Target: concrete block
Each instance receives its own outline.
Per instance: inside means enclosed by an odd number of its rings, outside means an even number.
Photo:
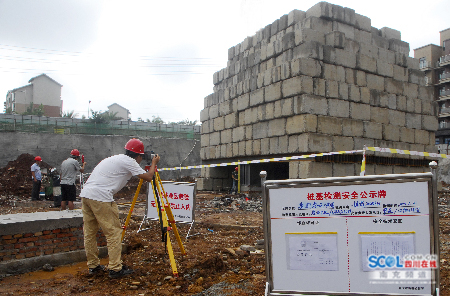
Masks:
[[[307,42],[305,42],[295,47],[293,53],[293,57],[294,59],[301,58],[310,58],[320,60],[324,59],[323,58],[323,45],[317,42],[311,41]]]
[[[261,140],[259,139],[257,140],[252,140],[252,155],[261,155]]]
[[[339,90],[339,99],[348,101],[347,100],[349,99],[349,88],[348,84],[341,82],[338,84]]]
[[[339,96],[339,88],[338,83],[337,81],[327,80],[325,82],[325,89],[326,97],[329,98],[338,98]]]
[[[260,122],[253,124],[253,139],[258,139],[267,138],[268,136],[268,128],[269,124],[268,121],[264,121],[266,122]],[[234,131],[233,134],[234,136]]]
[[[292,61],[291,61],[290,65],[291,71],[292,76],[304,75],[314,77],[319,77],[321,76],[322,68],[319,61],[313,59],[303,58],[299,58],[301,59],[296,59]]]
[[[408,70],[408,82],[416,84],[424,85],[425,75],[425,73],[419,70],[409,69]]]
[[[324,35],[326,36],[325,37],[325,45],[331,46],[335,48],[337,48],[344,49],[346,45],[346,37],[344,33],[335,31]]]
[[[244,141],[238,143],[238,155],[241,156],[245,156],[246,154],[246,142]]]
[[[354,40],[346,38],[346,41],[344,50],[345,50],[354,54],[357,54],[359,52],[360,48],[360,43]]]
[[[370,107],[370,121],[377,123],[386,124],[390,123],[389,122],[389,113],[388,109],[384,108],[376,107],[371,106],[373,107]]]
[[[363,43],[361,44],[360,45],[360,49],[359,53],[367,56],[371,58],[377,59],[378,57],[379,48],[375,45],[368,43]]]
[[[282,84],[282,91],[283,97],[287,98],[288,97],[306,93],[310,95],[313,91],[313,82],[311,77],[305,76],[297,76],[283,81]]]
[[[251,140],[253,135],[253,125],[248,125],[246,126],[245,127],[245,139],[247,140]]]
[[[283,51],[285,51],[291,48],[293,48],[297,45],[295,41],[296,41],[296,34],[295,32],[291,32],[285,34],[282,39],[282,47]]]
[[[427,131],[431,131],[433,132],[437,131],[439,125],[438,120],[436,116],[424,115],[422,115],[422,129]]]
[[[242,111],[248,108],[249,108],[250,104],[250,94],[246,93],[247,94],[242,95],[237,98],[237,109],[238,111]]]
[[[409,55],[410,49],[409,43],[400,40],[394,39],[390,39],[389,42],[389,50]]]
[[[291,67],[290,62],[286,62],[281,65],[281,80],[284,80],[288,79],[292,77],[291,72]]]
[[[375,73],[376,73],[376,61],[375,59],[363,54],[357,54],[356,59],[356,69],[357,69],[368,72]]]
[[[415,70],[420,70],[419,65],[419,59],[413,58],[414,57],[409,57],[407,53],[406,56],[406,64],[407,68]]]
[[[377,62],[377,74],[381,76],[389,77],[393,77],[393,65],[378,59]]]
[[[300,161],[299,163],[298,161],[298,166],[299,178],[319,178],[332,177],[333,175],[332,163],[321,162],[309,161]]]
[[[403,94],[404,86],[404,82],[391,78],[385,78],[384,80],[385,84],[384,86],[384,90],[388,93],[394,94],[401,95]]]
[[[379,47],[378,54],[378,59],[389,64],[394,65],[395,65],[395,52],[388,50],[380,48]]]
[[[218,105],[214,105],[209,108],[209,118],[212,119],[213,119],[219,116],[219,112]]]
[[[348,68],[344,68],[345,74],[345,82],[348,84],[352,84],[352,85],[356,84],[356,78],[355,80],[356,71],[353,69]]]
[[[341,118],[337,118],[325,116],[318,116],[318,121],[317,132],[319,133],[333,135],[342,135],[342,120]]]
[[[345,37],[351,39],[355,39],[355,30],[354,26],[353,26],[336,21],[333,21],[332,29],[333,31],[337,31],[345,34]]]
[[[232,141],[232,129],[228,129],[220,131],[220,136],[221,144],[225,144],[233,142]]]
[[[292,10],[288,15],[288,21],[287,23],[288,27],[300,22],[305,18],[306,18],[306,12],[299,10]]]
[[[361,101],[361,103],[368,104],[370,103],[371,96],[371,92],[368,87],[360,87]]]
[[[413,83],[403,83],[403,95],[407,97],[407,98],[416,99],[418,96],[418,85]]]
[[[271,36],[275,35],[279,32],[278,25],[279,20],[278,19],[274,21],[271,25]]]
[[[361,86],[367,86],[366,73],[363,71],[355,70],[355,81],[356,85]]]
[[[298,179],[299,177],[298,173],[299,173],[298,167],[299,162],[297,161],[290,161],[289,164],[289,179]]]
[[[327,2],[321,1],[323,2],[319,2],[310,8],[306,11],[306,16],[307,18],[312,17],[328,19],[332,19],[333,15],[333,11],[332,10],[333,4],[331,4]]]
[[[264,119],[266,120],[270,120],[270,119],[274,118],[274,103],[268,103],[264,105],[263,105],[265,113]]]
[[[313,94],[319,96],[325,97],[325,80],[323,79],[318,78],[314,78],[313,81]]]
[[[399,141],[400,135],[400,129],[398,126],[390,125],[383,125],[383,139],[389,141]]]
[[[233,142],[239,142],[245,139],[245,128],[244,126],[240,126],[233,129],[232,130],[232,138]]]
[[[209,134],[210,138],[209,142],[211,147],[212,146],[219,145],[220,143],[220,132],[216,132]]]
[[[385,92],[381,92],[380,95],[380,105],[378,106],[385,108],[389,108],[390,105],[394,104],[393,107],[395,107],[390,109],[395,109],[396,99],[396,95],[394,94],[390,94]]]
[[[420,130],[416,129],[415,132],[415,141],[413,141],[417,144],[420,144],[429,145],[430,135],[429,137],[429,132],[424,130]]]
[[[221,103],[219,103],[219,116],[224,116],[231,113],[232,111],[232,102],[233,101],[229,100]]]
[[[382,76],[370,74],[367,74],[366,77],[367,83],[367,87],[372,90],[383,91],[384,91],[385,87],[384,77]]]
[[[414,103],[414,113],[422,114],[422,101],[419,99],[413,99]]]
[[[226,129],[233,128],[237,126],[238,122],[238,117],[236,112],[229,114],[225,116],[225,123],[224,121],[225,127]]]
[[[350,105],[349,101],[334,99],[328,99],[328,115],[334,117],[339,117],[348,118],[350,113],[350,111],[349,113]]]
[[[405,68],[409,67],[408,66],[408,59],[407,59],[409,54],[400,53],[398,52],[394,52],[395,58],[395,65]]]
[[[264,103],[264,90],[266,89],[259,89],[250,93],[250,106],[255,106]]]
[[[390,49],[389,40],[378,35],[372,33],[372,44],[378,47],[386,49]]]
[[[322,65],[323,71],[323,78],[326,80],[330,80],[337,81],[337,67],[334,65],[326,63],[323,63],[323,67]]]
[[[434,115],[433,110],[432,104],[429,102],[425,101],[421,101],[420,99],[418,100],[422,102],[421,103],[422,109],[422,114],[429,115]]]
[[[355,164],[341,163],[334,163],[332,164],[333,168],[333,177],[337,177],[354,176],[356,175],[356,167],[359,166]]]
[[[306,42],[317,42],[321,44],[325,44],[325,34],[324,32],[311,29],[307,28],[299,28],[294,30],[295,40],[295,45],[299,45]]]
[[[342,49],[336,48],[335,51],[335,64],[343,66],[343,67],[352,68],[352,69],[356,67],[356,56],[352,53]]]
[[[348,97],[349,101],[358,102],[362,101],[361,100],[360,88],[355,85],[351,84],[349,84],[348,87]]]
[[[406,97],[406,111],[409,112],[414,113],[415,109],[415,100],[412,98]]]
[[[392,125],[396,126],[403,127],[406,125],[406,119],[407,113],[403,112],[404,111],[392,110],[388,110],[389,116],[389,124]]]
[[[336,62],[336,55],[335,50],[336,50],[333,46],[325,45],[323,47],[323,61],[326,63],[331,64],[335,64]]]
[[[382,165],[376,164],[374,165],[375,169],[375,174],[377,175],[392,174],[393,172],[393,167],[395,166],[389,165]]]
[[[401,96],[397,95],[397,110],[402,111],[407,111],[407,98],[405,96]]]
[[[302,143],[306,143],[308,151],[307,149],[305,152],[327,152],[331,151],[332,147],[332,137],[327,135],[313,134],[302,134],[300,135],[299,136],[299,142]],[[307,138],[307,142],[303,142],[306,140]],[[304,136],[307,135],[307,137]],[[303,151],[305,150],[300,150]]]
[[[364,129],[363,128],[363,121],[346,118],[342,120],[342,126],[343,136],[348,137],[362,137]]]
[[[210,178],[204,178],[201,177],[197,178],[197,188],[198,190],[209,191],[213,190],[212,181],[212,179]]]
[[[213,120],[214,131],[220,131],[224,129],[224,117],[218,117]]]
[[[321,115],[327,115],[328,111],[328,102],[326,98],[318,96],[305,94],[294,98],[294,114],[303,114],[305,113]]]
[[[269,146],[269,138],[263,138],[265,139],[261,139],[261,154],[264,155],[268,155],[270,153]]]
[[[294,98],[292,97],[290,98],[289,98],[277,101],[274,104],[274,117],[277,118],[281,117],[292,116],[294,113],[294,109],[293,111],[294,105]]]
[[[371,19],[365,16],[355,13],[355,27],[361,30],[363,30],[367,32],[371,32]]]
[[[316,132],[317,130],[317,115],[309,114],[304,114],[300,115],[297,115],[290,117],[287,118],[286,123],[286,133],[289,135],[307,132]]]
[[[358,50],[362,43],[363,44],[371,44],[372,42],[372,37],[371,33],[366,31],[355,28],[354,35],[355,42],[359,43],[358,44]],[[355,53],[358,51],[351,51]]]
[[[285,153],[286,150],[287,152],[288,146],[288,136],[280,136],[282,137],[278,137],[278,145],[279,153]]]
[[[395,165],[394,167],[393,165],[393,173],[396,174],[403,174],[410,173],[410,167],[406,166]]]
[[[422,125],[422,115],[418,114],[406,113],[406,122],[405,126],[408,128],[417,129],[421,129]]]
[[[286,118],[278,118],[280,119],[275,119],[268,121],[268,130],[267,135],[268,133],[268,137],[281,136],[286,134]]]
[[[201,147],[205,147],[210,146],[209,140],[210,136],[209,134],[202,134],[201,137]]]
[[[382,124],[380,124],[378,123],[365,121],[364,124],[364,137],[372,139],[381,139],[383,138],[382,129]]]
[[[401,40],[401,32],[397,30],[386,27],[384,27],[380,29],[381,35],[384,38],[388,39],[392,39]]]
[[[332,139],[333,146],[332,147],[332,151],[346,151],[353,150],[354,148],[354,144],[353,137],[347,137],[337,136],[333,136]]]
[[[370,120],[370,105],[366,104],[357,103],[353,102],[350,102],[350,118],[360,120]]]
[[[200,111],[200,121],[203,122],[207,120],[209,120],[209,109],[207,106],[206,108]]]
[[[279,83],[272,84],[266,87],[264,91],[265,97],[264,96],[265,102],[269,102],[278,100],[282,97],[281,92],[281,82],[277,82]]]
[[[418,89],[418,98],[422,100],[423,101],[433,101],[433,87],[427,86],[419,86]]]

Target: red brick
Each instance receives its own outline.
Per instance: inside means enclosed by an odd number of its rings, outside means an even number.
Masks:
[[[23,254],[19,254],[14,257],[17,259],[24,259],[25,257],[25,255]]]
[[[26,233],[28,234],[24,234],[23,237],[28,238],[26,237],[31,237],[35,234],[31,233]]]
[[[70,228],[70,231],[73,232],[77,231],[77,228]]]
[[[7,244],[9,245],[4,245],[4,249],[7,250],[14,249],[14,245],[12,244]]]
[[[49,230],[44,230],[43,233],[45,235],[49,234],[52,232]]]
[[[12,259],[12,256],[4,256],[3,258],[2,256],[2,261],[8,261]]]
[[[70,237],[70,241],[75,241],[79,239],[76,237]]]
[[[18,244],[15,244],[14,247],[15,249],[19,249],[25,246],[23,245],[25,244],[20,244],[22,243]]]
[[[21,234],[16,234],[15,233],[14,238],[20,238],[24,236]]]
[[[4,240],[6,241],[3,243],[8,244],[13,244],[17,242],[17,239],[12,239],[8,240]]]
[[[26,244],[28,248],[29,247],[35,246],[34,242],[30,242]]]
[[[56,237],[56,235],[54,234],[47,234],[49,235],[45,235],[40,238],[42,239],[51,239]]]
[[[53,232],[51,233],[60,233],[61,231],[61,229],[56,229],[51,231]]]
[[[28,238],[23,238],[19,239],[19,242],[33,242],[38,240],[38,237],[26,237]]]
[[[6,239],[11,239],[14,237],[11,235],[5,235],[1,237],[3,238],[2,239],[8,240]]]
[[[57,244],[61,242],[61,240],[56,239],[52,241],[54,242],[53,243]]]
[[[53,249],[49,250],[47,250],[43,253],[46,255],[53,254]]]
[[[34,236],[42,236],[43,234],[43,232],[38,232],[34,233]]]
[[[25,254],[26,259],[27,258],[33,257],[36,255],[34,254],[36,253],[33,252]]]

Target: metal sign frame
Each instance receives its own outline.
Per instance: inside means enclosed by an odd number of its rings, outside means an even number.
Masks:
[[[266,265],[266,291],[265,295],[304,295],[305,293],[313,295],[357,295],[368,294],[368,292],[360,291],[339,292],[327,291],[321,291],[319,286],[316,291],[304,291],[301,289],[294,290],[274,289],[274,282],[273,255],[275,250],[271,235],[272,231],[272,225],[270,213],[271,201],[270,191],[275,189],[288,188],[295,188],[341,186],[358,185],[381,184],[395,183],[418,182],[427,182],[428,203],[428,207],[430,243],[429,249],[431,255],[437,255],[437,269],[431,269],[431,279],[430,286],[431,295],[435,296],[439,295],[439,223],[436,169],[437,166],[430,164],[433,173],[378,175],[341,177],[301,179],[274,181],[266,181],[267,172],[261,172],[262,183],[263,187],[263,204]],[[419,295],[416,293],[407,294],[409,293],[381,292],[383,293],[369,293],[373,295]],[[329,279],[325,276],[324,280]]]

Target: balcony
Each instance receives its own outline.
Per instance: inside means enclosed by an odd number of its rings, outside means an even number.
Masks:
[[[440,121],[438,130],[441,130],[450,129],[450,122],[446,123],[448,122],[441,122]]]
[[[440,101],[442,99],[446,99],[446,97],[450,96],[450,89],[446,89],[448,90],[441,90],[439,93],[439,97]]]
[[[448,55],[447,55],[440,57],[439,63],[439,67],[440,66],[450,65],[450,54]]]
[[[446,107],[448,108],[440,108],[439,111],[439,115],[444,114],[450,113],[450,107]]]
[[[419,69],[423,71],[429,70],[433,69],[433,66],[431,61],[423,60],[422,59],[419,63]]]
[[[439,84],[450,82],[450,72],[445,72],[447,73],[443,73],[439,75]]]

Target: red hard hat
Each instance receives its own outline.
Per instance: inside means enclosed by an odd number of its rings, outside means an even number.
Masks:
[[[35,159],[35,161],[42,161],[42,158],[40,156],[36,156]]]
[[[138,139],[132,138],[134,139],[130,139],[126,144],[124,148],[127,150],[140,154],[144,154],[144,146],[143,142]]]
[[[71,155],[79,157],[77,156],[80,156],[80,153],[77,149],[73,149],[70,153]]]
[[[238,168],[238,167],[236,167],[235,169],[237,172]]]

